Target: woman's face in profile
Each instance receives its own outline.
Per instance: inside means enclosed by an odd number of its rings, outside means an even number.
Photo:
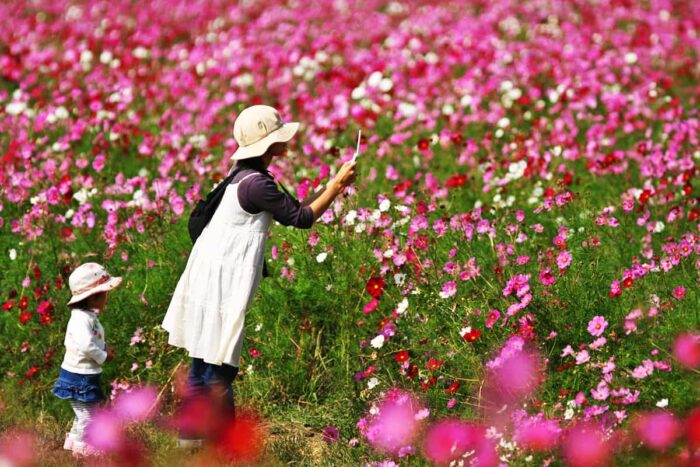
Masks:
[[[273,158],[282,157],[286,156],[287,150],[287,142],[278,142],[271,145],[263,156],[263,161],[266,167],[270,164]]]
[[[282,157],[286,155],[287,151],[287,143],[285,142],[279,142],[271,145],[268,151],[273,157]]]

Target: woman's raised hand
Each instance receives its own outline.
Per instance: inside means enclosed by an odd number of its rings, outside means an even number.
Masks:
[[[356,177],[356,161],[348,161],[343,164],[338,172],[335,177],[335,182],[340,186],[338,187],[344,188],[350,185],[355,181]]]

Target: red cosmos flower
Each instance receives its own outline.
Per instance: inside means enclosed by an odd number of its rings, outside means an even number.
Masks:
[[[477,329],[473,328],[470,327],[469,330],[462,335],[463,339],[467,341],[468,342],[472,343],[476,341],[480,338],[481,334],[481,331]]]
[[[259,351],[253,347],[252,346],[249,350],[249,353],[252,358],[258,358],[260,355]]]
[[[71,227],[67,226],[63,226],[62,228],[61,226],[60,232],[61,238],[67,241],[71,241],[75,239],[76,238]]]
[[[41,302],[40,302],[38,306],[37,307],[37,313],[43,316],[44,315],[49,315],[53,312],[54,308],[51,302],[46,300]]]
[[[12,301],[8,300],[3,304],[2,308],[4,311],[8,311],[14,307],[15,303]]]
[[[686,437],[688,446],[691,450],[695,450],[700,448],[700,408],[696,408],[691,412],[686,421]]]
[[[406,351],[401,351],[396,354],[394,358],[397,362],[401,363],[409,360],[409,353]]]
[[[460,381],[455,381],[446,389],[445,389],[444,393],[448,395],[455,393],[459,388],[461,385]]]
[[[413,180],[406,180],[394,185],[393,190],[395,195],[400,197],[405,195],[407,191],[411,188],[413,184]]]
[[[28,305],[28,297],[24,296],[20,299],[18,306],[20,309],[21,310],[25,311]]]
[[[426,368],[431,371],[433,371],[441,367],[443,363],[443,361],[441,360],[437,360],[433,357],[432,356],[426,365]]]
[[[429,142],[427,139],[423,138],[424,139],[419,140],[418,145],[417,144],[419,150],[423,151],[428,149],[429,147]]]
[[[33,270],[33,274],[35,278],[37,281],[41,279],[42,275],[41,276],[41,271],[38,266],[34,266]]]
[[[20,323],[24,324],[25,323],[31,319],[31,314],[28,312],[22,312],[24,313],[20,314],[19,319]]]
[[[425,234],[419,234],[414,238],[413,245],[418,249],[424,249],[428,247],[428,236]]]
[[[27,372],[25,376],[25,378],[30,378],[36,374],[39,370],[40,369],[36,366],[32,366]]]
[[[409,378],[413,380],[418,373],[418,367],[415,365],[411,365],[409,369],[407,370],[406,375]]]
[[[456,174],[449,177],[446,181],[446,187],[450,189],[456,188],[462,186],[466,183],[467,179],[467,175],[463,174]]]
[[[632,277],[628,276],[629,277],[624,278],[622,284],[624,288],[629,288],[632,286],[634,281]]]
[[[372,276],[368,281],[365,288],[368,293],[375,299],[381,296],[386,285],[384,278],[380,277]]]

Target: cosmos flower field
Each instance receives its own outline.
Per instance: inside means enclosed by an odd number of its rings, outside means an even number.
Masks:
[[[106,464],[172,465],[180,393],[188,364],[185,352],[171,347],[159,326],[191,247],[185,222],[194,204],[224,177],[231,166],[233,120],[252,103],[276,106],[285,120],[302,122],[286,156],[273,162],[272,173],[301,199],[320,189],[353,154],[357,130],[363,130],[357,181],[308,232],[274,225],[268,243],[269,278],[265,279],[247,316],[245,352],[234,390],[243,416],[211,446],[176,460],[212,464],[233,460],[296,465],[700,465],[700,185],[697,166],[700,161],[700,2],[676,0],[539,0],[240,2],[225,0],[7,1],[0,3],[0,256],[0,457],[15,465],[65,465],[75,461],[59,449],[72,418],[70,407],[49,393],[62,361],[69,272],[84,261],[97,261],[124,278],[100,319],[117,358],[104,366],[103,382],[112,397],[93,430]]]

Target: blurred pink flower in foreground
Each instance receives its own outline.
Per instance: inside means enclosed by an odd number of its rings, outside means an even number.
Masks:
[[[537,451],[546,451],[555,447],[559,439],[562,430],[556,420],[545,420],[533,418],[524,421],[517,427],[514,436],[514,440],[525,449]]]
[[[681,433],[682,429],[680,422],[670,413],[662,411],[644,414],[638,417],[633,425],[634,432],[636,436],[642,443],[655,450],[664,451],[672,446]]]
[[[447,464],[460,459],[470,451],[474,451],[471,465],[486,466],[497,465],[497,458],[493,444],[485,435],[485,430],[481,427],[459,420],[445,420],[437,423],[429,428],[424,440],[424,451],[427,458],[432,462],[439,465]]]
[[[700,367],[700,335],[692,334],[683,334],[677,337],[673,345],[673,353],[676,359],[683,365],[688,368],[693,369]]]
[[[564,457],[568,466],[575,467],[591,467],[604,466],[609,464],[611,454],[610,449],[607,445],[601,427],[591,424],[581,424],[570,429],[563,442],[562,448]]]
[[[484,398],[488,403],[491,420],[498,425],[498,420],[506,423],[507,413],[502,410],[504,405],[514,405],[531,396],[540,384],[542,375],[541,358],[536,351],[527,347],[524,339],[519,336],[512,336],[504,345],[493,359],[486,364],[488,372],[484,386]]]
[[[35,457],[37,442],[35,435],[29,432],[9,430],[4,432],[0,438],[0,465],[4,466],[17,467],[30,466],[37,465]]]
[[[131,392],[121,394],[116,400],[113,410],[116,416],[124,422],[140,422],[152,418],[157,412],[157,392],[155,388],[147,386],[132,390]]]
[[[420,424],[425,415],[420,404],[413,395],[397,389],[389,391],[387,395],[372,408],[367,418],[362,420],[358,425],[372,447],[378,451],[392,455],[396,455],[409,449],[418,435]]]
[[[106,452],[116,452],[122,449],[126,442],[123,431],[123,426],[121,418],[112,411],[107,409],[103,409],[94,414],[87,428],[86,435],[86,439],[89,445],[98,450]]]

